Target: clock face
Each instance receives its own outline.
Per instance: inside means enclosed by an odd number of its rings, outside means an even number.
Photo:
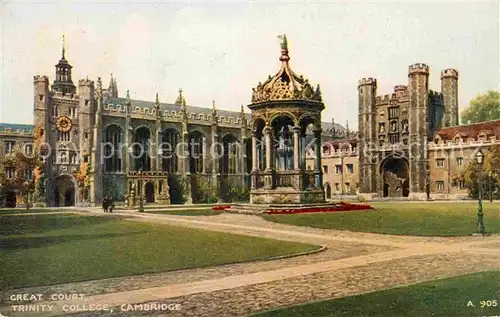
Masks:
[[[72,124],[71,120],[69,117],[65,116],[61,116],[57,118],[56,123],[56,127],[59,131],[64,132],[71,130]]]

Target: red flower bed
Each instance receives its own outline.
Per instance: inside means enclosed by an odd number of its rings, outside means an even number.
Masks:
[[[267,214],[284,214],[305,213],[328,212],[334,212],[364,210],[375,209],[369,205],[363,204],[355,204],[342,202],[332,206],[317,207],[305,208],[295,208],[287,209],[273,210],[265,212]]]
[[[231,206],[229,205],[214,205],[213,207],[212,205],[212,210],[215,211],[223,211],[229,209],[231,209]]]

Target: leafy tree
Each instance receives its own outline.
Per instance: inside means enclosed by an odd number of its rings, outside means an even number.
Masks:
[[[469,164],[462,169],[454,179],[455,182],[460,180],[465,182],[465,186],[469,191],[469,195],[473,198],[478,198],[479,190],[479,179],[483,187],[483,199],[487,197],[488,183],[488,178],[491,176],[492,187],[494,191],[500,184],[500,145],[493,145],[485,155],[483,167],[478,165],[475,159],[471,160]],[[500,199],[500,189],[492,196],[496,199]]]
[[[2,193],[13,192],[18,196],[22,198],[26,204],[26,208],[30,209],[29,198],[29,194],[35,192],[36,184],[43,179],[42,164],[38,156],[30,153],[25,153],[25,150],[16,145],[12,152],[0,158],[0,168],[2,172],[0,174],[0,184],[2,184]],[[7,177],[6,171],[7,167],[13,169],[13,173],[12,177]],[[35,150],[33,153],[37,153]]]
[[[461,116],[461,120],[462,124],[467,124],[470,120],[470,123],[475,123],[488,121],[500,119],[500,92],[491,90],[485,94],[481,94],[471,100],[469,106],[462,112]]]

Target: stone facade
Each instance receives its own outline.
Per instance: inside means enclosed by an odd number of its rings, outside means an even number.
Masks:
[[[409,65],[408,74],[408,84],[395,86],[393,94],[377,96],[377,81],[373,78],[365,78],[359,81],[358,91],[359,97],[359,136],[360,192],[369,198],[380,197],[406,197],[416,199],[426,198],[427,187],[430,182],[430,170],[428,152],[428,143],[438,129],[458,124],[458,104],[457,100],[458,86],[458,72],[453,69],[444,70],[441,74],[442,84],[442,93],[436,92],[429,89],[429,67],[424,64]]]
[[[210,191],[212,196],[221,197],[232,188],[249,189],[252,166],[252,129],[251,124],[252,116],[241,107],[241,111],[229,111],[217,109],[214,101],[209,107],[190,106],[182,89],[172,103],[160,102],[160,97],[156,95],[155,101],[132,100],[127,91],[126,96],[119,96],[117,79],[111,76],[108,88],[104,88],[100,78],[95,81],[82,78],[75,87],[71,75],[72,67],[67,60],[63,49],[62,57],[55,68],[55,80],[51,85],[47,76],[34,76],[34,125],[20,127],[14,124],[3,124],[4,129],[0,128],[0,141],[20,143],[34,141],[33,130],[40,130],[39,140],[49,152],[44,155],[44,170],[46,181],[46,203],[50,206],[76,205],[85,203],[99,204],[105,196],[110,196],[119,201],[123,200],[131,205],[137,204],[140,196],[150,203],[195,202],[199,200],[201,190]],[[345,137],[345,128],[333,122],[322,122],[321,138],[324,142]],[[313,131],[309,128],[304,133],[311,139]]]

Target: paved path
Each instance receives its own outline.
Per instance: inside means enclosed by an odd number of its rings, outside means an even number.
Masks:
[[[310,255],[277,260],[225,265],[216,267],[76,283],[19,290],[14,293],[39,292],[44,294],[75,292],[87,294],[85,300],[57,302],[51,313],[18,314],[9,312],[8,316],[42,316],[69,315],[61,310],[63,304],[106,304],[115,308],[112,316],[243,316],[251,312],[316,300],[340,297],[445,277],[486,270],[500,270],[500,236],[484,237],[452,237],[448,238],[393,236],[293,226],[268,222],[257,216],[226,214],[215,216],[189,217],[164,215],[128,213],[117,213],[132,220],[176,225],[293,241],[321,244],[327,247],[326,251]],[[121,311],[119,305],[151,302],[180,304],[182,310],[171,312],[159,311]],[[88,316],[102,316],[97,311],[70,315],[79,317]],[[4,299],[13,291],[2,293]],[[54,305],[53,301],[44,303]]]

